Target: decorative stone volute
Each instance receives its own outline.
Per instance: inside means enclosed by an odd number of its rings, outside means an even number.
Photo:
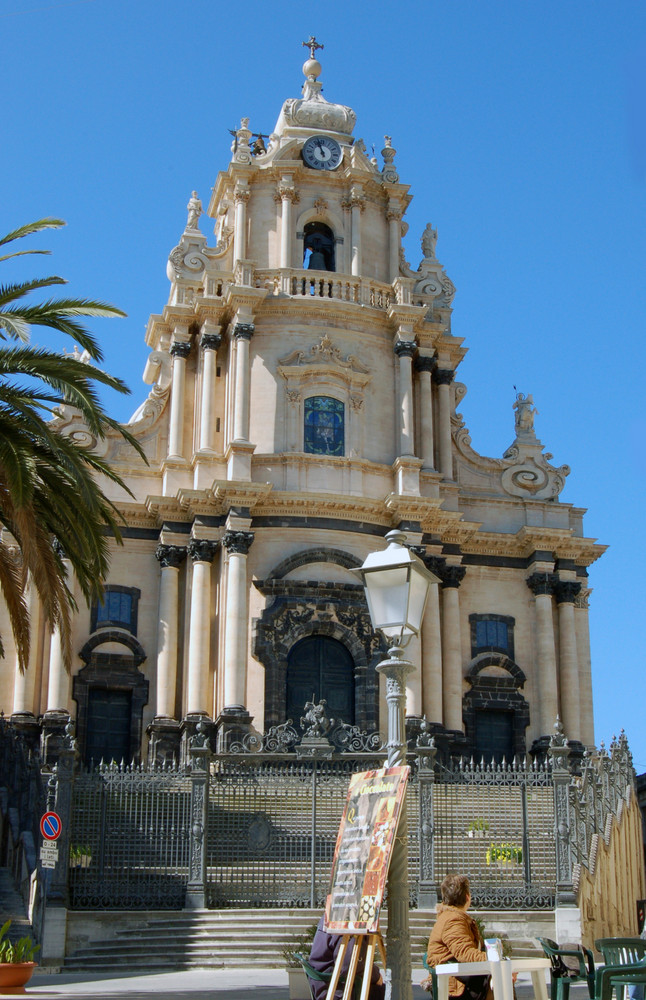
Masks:
[[[550,453],[543,453],[543,446],[534,431],[534,418],[537,413],[532,396],[518,393],[514,405],[516,438],[502,457],[510,463],[501,475],[502,488],[511,496],[538,499],[550,499],[558,496],[564,487],[566,478],[570,471],[570,467],[566,465],[556,468],[547,461],[552,457]]]

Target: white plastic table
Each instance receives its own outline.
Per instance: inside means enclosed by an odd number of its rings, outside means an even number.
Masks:
[[[438,993],[437,1000],[448,1000],[448,990],[449,976],[465,976],[491,974],[491,983],[495,1000],[513,1000],[513,973],[529,972],[531,974],[534,993],[536,1000],[547,1000],[547,991],[545,971],[550,968],[550,960],[545,958],[527,958],[525,959],[504,959],[500,961],[490,961],[462,963],[447,963],[434,966],[437,975]]]

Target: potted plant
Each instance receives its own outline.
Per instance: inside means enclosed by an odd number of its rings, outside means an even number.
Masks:
[[[69,866],[71,868],[79,867],[86,868],[90,866],[92,856],[91,845],[70,845]]]
[[[470,838],[476,838],[480,839],[484,838],[485,834],[489,829],[489,822],[481,817],[477,817],[472,821],[470,822],[467,831],[467,836]]]
[[[318,924],[316,923],[309,926],[302,931],[298,938],[283,948],[281,953],[287,967],[289,986],[289,1000],[310,1000],[311,996],[308,980],[296,954],[302,954],[308,958]]]
[[[11,924],[11,919],[8,919],[0,929],[0,991],[6,988],[22,987],[28,982],[37,964],[33,959],[40,946],[34,943],[30,937],[24,936],[14,943],[6,937]]]
[[[500,868],[509,868],[521,864],[523,857],[522,848],[511,843],[502,843],[497,845],[492,842],[486,852],[486,861],[487,865],[495,864]]]

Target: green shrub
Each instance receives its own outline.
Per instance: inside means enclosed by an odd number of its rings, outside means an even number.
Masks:
[[[8,919],[0,929],[0,963],[11,964],[30,962],[34,961],[34,956],[41,946],[34,943],[32,939],[26,936],[21,938],[15,942],[11,942],[6,936],[11,924],[11,919]]]

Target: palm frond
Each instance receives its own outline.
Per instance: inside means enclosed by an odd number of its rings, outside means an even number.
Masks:
[[[7,234],[4,238],[0,239],[0,245],[6,244],[44,230],[51,228],[60,228],[66,225],[65,221],[50,217],[45,218],[26,224]]]

